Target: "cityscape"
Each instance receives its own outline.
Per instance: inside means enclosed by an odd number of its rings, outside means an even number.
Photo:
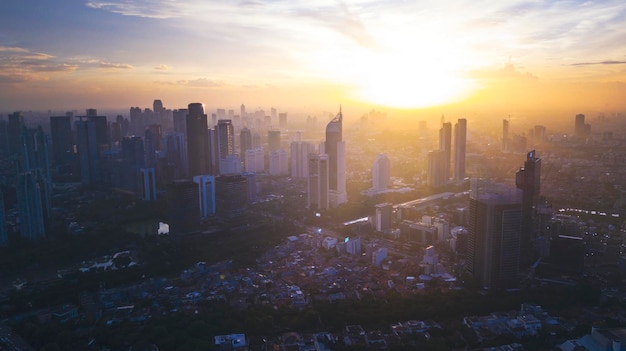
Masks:
[[[509,4],[453,2],[449,5],[370,0],[308,3],[259,0],[237,3],[110,1],[0,4],[0,218],[0,351],[61,350],[126,351],[183,350],[255,351],[440,350],[626,350],[626,100],[624,4],[618,1],[534,3],[511,0]]]

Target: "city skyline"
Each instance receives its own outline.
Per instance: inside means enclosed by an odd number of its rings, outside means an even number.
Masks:
[[[201,101],[211,105],[238,106],[244,99],[250,107],[271,104],[281,109],[315,109],[329,101],[341,101],[347,107],[429,108],[439,106],[501,107],[586,108],[617,110],[624,108],[626,49],[626,28],[622,26],[626,5],[618,1],[541,3],[515,1],[504,4],[491,1],[472,2],[456,1],[443,4],[367,1],[305,3],[252,1],[237,3],[114,1],[55,2],[54,6],[40,1],[26,3],[12,2],[0,5],[0,106],[7,110],[97,108],[123,108],[159,97],[170,107],[184,107],[191,101]]]

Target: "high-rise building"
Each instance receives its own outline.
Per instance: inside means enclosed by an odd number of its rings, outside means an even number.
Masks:
[[[178,109],[173,111],[173,127],[175,132],[178,133],[186,134],[187,131],[186,126],[186,119],[188,114],[188,110],[186,109]]]
[[[473,179],[470,192],[470,217],[468,229],[468,242],[466,264],[465,270],[471,274],[480,286],[489,289],[504,289],[516,287],[518,283],[518,277],[520,257],[520,244],[522,209],[522,196],[521,191],[511,186]]]
[[[246,178],[247,182],[248,195],[248,200],[251,204],[257,200],[257,196],[259,191],[259,188],[256,181],[256,173],[252,172],[245,172],[241,175]]]
[[[170,233],[175,234],[179,234],[190,233],[198,231],[200,227],[200,217],[198,187],[196,183],[186,180],[176,180],[167,186],[166,190],[168,206]]]
[[[521,249],[521,258],[523,264],[530,264],[534,258],[532,245],[538,231],[534,225],[535,209],[539,202],[540,192],[541,159],[536,157],[535,149],[527,153],[527,157],[523,167],[518,170],[516,174],[516,187],[522,190],[522,214]]]
[[[454,127],[454,136],[455,140],[454,145],[455,150],[454,155],[454,179],[457,181],[461,181],[465,178],[466,162],[466,142],[467,124],[467,120],[463,118],[460,118]]]
[[[265,171],[265,167],[264,152],[262,148],[257,148],[255,149],[251,149],[246,151],[245,156],[245,161],[244,163],[246,172],[250,172],[261,173]]]
[[[204,106],[200,103],[192,103],[188,105],[188,113],[186,119],[187,150],[188,170],[188,176],[192,176],[206,174],[210,174],[210,152],[208,139],[207,116],[204,112]]]
[[[288,158],[288,152],[284,149],[279,149],[274,151],[270,152],[269,159],[269,171],[270,175],[279,176],[289,175]]]
[[[81,182],[86,185],[93,185],[102,181],[101,180],[99,158],[99,151],[96,139],[96,126],[92,121],[81,118],[77,121],[75,121],[77,144],[77,148],[79,160],[80,168]]]
[[[216,206],[216,215],[223,219],[230,220],[240,216],[244,214],[248,200],[248,179],[240,175],[223,175],[215,178]]]
[[[340,107],[339,113],[326,125],[326,136],[324,148],[324,152],[328,155],[329,192],[330,204],[332,208],[347,202],[346,185],[345,150],[345,143],[342,138],[342,112]]]
[[[241,161],[239,157],[235,154],[231,154],[226,156],[225,158],[220,158],[219,163],[220,175],[228,175],[239,174],[242,172],[241,167]]]
[[[380,232],[386,232],[390,230],[392,225],[392,219],[393,205],[390,203],[382,203],[376,205],[376,230]]]
[[[157,201],[156,185],[155,168],[140,168],[141,190],[141,199],[145,201]]]
[[[243,158],[245,155],[246,151],[252,149],[252,136],[251,131],[247,128],[245,127],[241,129],[240,134],[240,153],[239,153]]]
[[[268,132],[268,149],[269,153],[280,149],[281,143],[280,137],[281,139],[280,131],[276,130],[271,130],[269,131]]]
[[[444,150],[436,150],[428,152],[427,186],[435,188],[440,187],[446,184],[448,180],[447,176],[446,167],[447,155]]]
[[[153,110],[154,112],[159,114],[165,111],[165,109],[161,100],[156,99],[156,100],[153,101]]]
[[[575,117],[575,133],[574,133],[577,138],[584,138],[585,136],[585,115],[583,114],[577,114]]]
[[[168,164],[173,166],[175,169],[174,179],[182,179],[187,177],[187,154],[185,138],[183,133],[174,132],[165,134],[165,146],[166,156]]]
[[[121,168],[119,171],[120,175],[117,186],[125,191],[137,194],[142,194],[143,188],[142,189],[141,169],[145,168],[144,142],[139,136],[133,136],[129,137],[124,137],[121,142]]]
[[[372,189],[375,191],[382,191],[387,189],[390,183],[390,161],[386,154],[378,154],[374,162],[372,169],[372,181],[373,179]]]
[[[0,247],[4,247],[8,246],[8,237],[6,225],[6,217],[4,203],[4,198],[2,192],[0,188]]]
[[[74,154],[73,149],[73,140],[70,120],[70,116],[52,116],[50,119],[51,137],[52,145],[52,156],[53,164],[59,171],[59,173],[68,173],[73,162],[73,158]]]
[[[234,128],[231,120],[227,119],[219,119],[216,127],[218,148],[219,152],[219,159],[223,159],[230,155],[235,154],[235,143]]]
[[[7,127],[8,139],[8,148],[10,156],[19,157],[21,152],[21,140],[20,138],[22,130],[24,126],[24,118],[21,112],[15,112],[8,115],[8,123]]]
[[[446,181],[450,178],[451,157],[452,127],[450,122],[444,122],[439,132],[439,150],[443,151],[445,156],[445,160],[444,171],[445,172],[444,177]]]
[[[36,241],[46,237],[48,217],[47,213],[50,211],[49,202],[46,198],[46,186],[41,175],[38,170],[34,170],[18,174],[16,188],[20,222],[20,230],[21,236],[29,240]]]
[[[307,191],[308,195],[307,200],[307,207],[315,209],[330,209],[329,188],[329,157],[325,154],[310,154],[308,158],[308,164]]]
[[[291,176],[295,178],[306,178],[308,175],[308,155],[315,152],[312,144],[305,142],[295,141],[290,144],[291,158]]]
[[[152,130],[153,129],[146,129],[144,134],[144,138],[143,142],[144,146],[144,153],[145,165],[149,168],[154,168],[156,165],[156,154],[157,150],[156,145],[156,137]]]
[[[287,126],[287,113],[279,113],[279,127],[282,128],[286,128]]]
[[[505,119],[503,120],[502,131],[502,151],[504,152],[508,151],[509,141],[509,120]]]
[[[215,187],[215,177],[208,175],[201,175],[195,176],[193,178],[194,183],[198,184],[199,203],[200,213],[201,218],[204,218],[215,215],[216,210]]]
[[[5,156],[9,154],[9,146],[8,127],[8,123],[5,121],[0,119],[0,157]]]

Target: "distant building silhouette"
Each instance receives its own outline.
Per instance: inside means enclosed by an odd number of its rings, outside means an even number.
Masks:
[[[287,126],[287,113],[279,113],[278,117],[279,119],[279,127],[282,128],[286,128]]]
[[[272,130],[268,131],[268,152],[270,153],[274,151],[279,150],[281,146],[281,135],[280,131],[276,130]]]
[[[8,246],[8,236],[6,224],[6,213],[4,203],[4,197],[2,192],[0,188],[0,247],[4,247]]]
[[[166,186],[166,193],[168,206],[170,234],[180,234],[196,232],[200,229],[200,217],[198,184],[192,182],[187,180],[177,180]]]
[[[454,179],[457,181],[461,181],[465,178],[466,162],[466,146],[467,124],[467,120],[463,118],[457,120],[457,122],[454,127]]]
[[[245,171],[250,172],[261,173],[265,171],[265,163],[264,152],[262,148],[251,149],[246,151],[245,156]]]
[[[240,134],[240,156],[244,158],[246,151],[252,149],[252,136],[251,131],[247,128],[245,127],[241,129]]]
[[[380,191],[385,190],[389,187],[390,181],[390,161],[386,154],[378,154],[374,162],[372,169],[372,181],[373,179],[372,189],[375,191]]]
[[[73,145],[74,146],[70,117],[68,116],[51,116],[50,121],[52,149],[52,164],[57,170],[58,174],[66,174],[73,171],[74,155]]]
[[[140,168],[141,190],[141,196],[142,200],[147,201],[157,201],[156,183],[156,179],[155,172],[154,168]]]
[[[534,225],[535,211],[539,201],[540,193],[541,159],[536,157],[536,152],[533,150],[527,153],[527,157],[523,167],[518,170],[516,174],[516,187],[522,190],[522,219],[521,242],[521,253],[522,263],[526,264],[530,264],[534,258],[532,244],[536,237],[538,231]]]
[[[216,206],[216,215],[222,219],[229,220],[236,218],[244,214],[248,201],[248,179],[241,175],[222,175],[215,178]]]
[[[376,205],[376,230],[380,232],[385,232],[389,231],[392,227],[392,223],[393,205],[390,203],[382,203]]]
[[[585,115],[583,114],[577,114],[575,117],[575,132],[574,134],[577,139],[582,140],[587,140],[591,133],[591,125],[585,123]]]
[[[278,149],[270,152],[269,159],[269,174],[276,176],[283,176],[289,174],[288,153],[285,149]]]
[[[50,204],[46,192],[46,186],[42,176],[38,171],[34,170],[18,174],[16,188],[20,224],[20,232],[22,237],[34,241],[40,240],[45,238],[47,233],[47,226],[49,218]]]
[[[427,171],[427,186],[435,188],[440,187],[446,184],[448,180],[446,170],[447,155],[444,150],[435,150],[428,152],[427,160],[428,164]]]
[[[342,137],[342,123],[343,119],[341,107],[339,113],[326,125],[326,138],[323,152],[328,155],[329,192],[330,207],[336,207],[347,202],[346,183],[346,158],[345,160],[346,147]]]
[[[329,159],[327,154],[310,154],[308,158],[307,196],[307,207],[314,209],[330,209],[329,194]]]
[[[468,244],[466,260],[466,271],[471,274],[480,286],[489,289],[506,289],[516,287],[518,283],[518,278],[520,255],[520,243],[522,212],[522,195],[520,190],[510,186],[477,179],[473,179],[470,192],[470,219],[468,229]]]
[[[216,211],[216,198],[215,181],[215,177],[210,175],[200,175],[198,176],[194,176],[193,180],[198,186],[199,201],[200,217],[205,218],[215,215]]]
[[[24,118],[21,112],[15,112],[8,115],[8,123],[7,127],[8,139],[8,152],[9,156],[19,157],[21,153],[21,142],[20,138],[22,130],[25,125],[24,122]]]
[[[291,176],[294,178],[298,178],[305,179],[308,175],[308,158],[309,154],[315,152],[313,145],[309,143],[305,142],[297,141],[293,141],[290,146],[291,170]]]
[[[119,176],[116,186],[125,191],[138,195],[142,195],[141,178],[141,169],[146,167],[144,156],[144,141],[139,136],[134,136],[130,137],[124,137],[121,142],[121,155],[120,159],[121,163],[118,170]]]
[[[189,176],[207,174],[211,174],[210,169],[209,145],[208,138],[207,116],[204,112],[204,106],[200,103],[192,103],[188,105],[188,113],[186,118],[188,166]]]
[[[505,152],[509,150],[509,120],[505,119],[503,120],[502,129],[502,151]]]
[[[450,122],[443,122],[439,134],[439,150],[443,151],[445,159],[444,166],[444,176],[445,182],[447,182],[451,174],[450,170],[451,166],[452,142],[452,126]]]

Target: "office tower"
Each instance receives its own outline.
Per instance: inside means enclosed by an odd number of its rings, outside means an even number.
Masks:
[[[225,119],[219,119],[216,128],[218,148],[219,155],[219,159],[225,158],[229,155],[235,154],[235,143],[234,128],[231,120]]]
[[[140,168],[141,190],[141,196],[142,200],[147,201],[157,201],[156,185],[155,168]]]
[[[307,207],[314,209],[330,209],[329,188],[329,157],[325,154],[315,155],[317,154],[310,154],[308,158],[308,164],[307,190],[308,188]]]
[[[509,121],[505,119],[503,120],[502,131],[502,150],[503,152],[508,151],[509,147]]]
[[[272,107],[271,106],[270,113],[272,120],[275,120],[277,115],[277,111],[276,108]]]
[[[166,192],[168,207],[170,234],[180,234],[196,232],[200,229],[200,217],[198,187],[196,183],[186,180],[176,180],[166,186]]]
[[[240,109],[240,114],[242,118],[243,118],[247,117],[245,105],[243,104],[241,104]]]
[[[372,169],[372,176],[373,182],[372,189],[375,191],[381,191],[387,189],[390,183],[390,161],[386,154],[378,154],[374,162]]]
[[[250,172],[261,173],[265,171],[265,167],[264,152],[262,148],[257,148],[255,149],[251,149],[246,151],[245,158],[245,171]]]
[[[252,149],[252,136],[251,132],[248,128],[244,127],[240,132],[240,155],[243,156],[245,155],[246,151]]]
[[[585,115],[583,114],[577,114],[575,117],[575,131],[574,135],[578,138],[585,138]]]
[[[270,153],[279,149],[280,149],[281,144],[280,135],[280,131],[276,130],[270,130],[272,131],[268,131],[268,149],[269,153]]]
[[[217,111],[216,116],[217,117],[219,121],[219,119],[226,119],[226,110],[224,109],[218,109],[217,108],[216,113]]]
[[[216,206],[216,215],[223,219],[229,220],[240,216],[244,214],[248,200],[248,182],[247,178],[240,175],[223,175],[215,178]]]
[[[288,160],[288,152],[284,149],[279,149],[274,151],[270,152],[269,159],[269,171],[270,175],[279,176],[289,175]]]
[[[187,154],[185,138],[183,133],[172,132],[166,133],[165,137],[164,148],[166,153],[167,163],[175,168],[173,179],[180,179],[187,177]]]
[[[545,140],[546,136],[546,127],[541,125],[537,125],[532,129],[533,133],[533,140],[534,144],[539,144],[543,142]]]
[[[21,112],[15,112],[8,115],[7,133],[8,133],[8,151],[9,156],[19,157],[21,153],[21,133],[24,126],[24,118]]]
[[[86,116],[89,117],[93,117],[98,116],[97,111],[97,109],[93,108],[88,108],[90,109],[86,109]]]
[[[121,142],[121,162],[120,177],[116,186],[129,192],[136,194],[141,194],[140,170],[146,167],[144,142],[139,136],[133,136],[131,137],[124,137]]]
[[[329,190],[329,194],[331,206],[334,207],[347,202],[346,185],[345,152],[345,143],[342,139],[342,113],[341,108],[336,117],[327,124],[326,131],[326,137],[324,151],[328,156]]]
[[[305,142],[295,141],[291,143],[290,152],[291,150],[291,176],[295,178],[306,178],[308,174],[308,155],[315,152],[312,144]]]
[[[153,101],[153,110],[154,112],[159,114],[165,111],[162,101],[157,99]]]
[[[178,133],[186,134],[187,130],[186,129],[186,117],[188,113],[188,109],[178,109],[173,111],[173,127],[175,132]]]
[[[380,232],[386,232],[390,230],[392,226],[392,221],[393,205],[390,203],[382,203],[376,205],[376,230]]]
[[[448,180],[446,170],[447,155],[444,150],[435,150],[428,153],[427,185],[434,188],[440,187],[446,184]]]
[[[155,145],[156,143],[156,138],[154,134],[151,129],[146,129],[144,135],[144,155],[145,163],[146,167],[150,168],[154,168],[156,165],[156,153],[157,149]]]
[[[192,103],[188,105],[188,113],[186,119],[187,154],[188,166],[188,176],[192,176],[206,174],[210,174],[210,163],[208,134],[207,121],[207,116],[201,103]]]
[[[530,264],[534,258],[532,245],[536,237],[537,230],[533,224],[534,214],[535,209],[539,201],[540,191],[541,159],[535,156],[535,149],[527,153],[527,157],[523,167],[518,170],[516,174],[516,187],[522,191],[522,216],[521,249],[521,258],[523,264]]]
[[[236,155],[232,154],[225,157],[219,160],[219,165],[220,175],[225,175],[240,174],[242,170],[241,169],[241,159]]]
[[[2,192],[0,188],[0,247],[4,247],[8,246],[8,235],[6,225],[6,212],[4,206],[4,198]]]
[[[46,193],[46,185],[43,178],[37,170],[33,170],[18,174],[16,188],[16,190],[20,222],[20,230],[21,236],[29,240],[35,241],[45,238],[48,225],[50,209],[49,198]]]
[[[77,121],[75,121],[77,145],[78,156],[79,160],[81,178],[81,182],[86,185],[93,185],[100,182],[101,180],[99,169],[99,152],[96,140],[96,132],[95,125],[92,121],[81,118]]]
[[[452,123],[448,122],[443,123],[439,133],[439,150],[443,151],[445,155],[445,162],[444,173],[445,171],[444,177],[446,181],[450,178],[451,152],[452,130],[451,124]]]
[[[522,196],[521,191],[511,186],[473,179],[471,183],[470,198],[470,219],[468,229],[468,245],[465,271],[471,274],[480,286],[489,289],[501,289],[514,288],[518,282],[518,278],[520,255],[520,242],[522,211]]]
[[[9,144],[8,127],[8,123],[5,121],[0,119],[0,157],[7,155],[8,155],[9,151]]]
[[[256,173],[252,172],[245,172],[241,175],[246,178],[247,182],[247,186],[248,194],[247,192],[248,200],[251,204],[252,203],[256,201],[259,190],[259,188],[256,181]]]
[[[252,137],[252,148],[256,149],[258,148],[262,148],[261,138],[260,134],[256,133],[254,133]]]
[[[215,177],[210,175],[201,175],[195,176],[193,178],[194,183],[198,184],[199,203],[200,213],[200,218],[206,218],[215,215],[216,208],[215,189]]]
[[[282,128],[286,128],[287,126],[287,113],[279,113],[279,127]]]
[[[454,179],[457,181],[461,181],[465,178],[466,162],[466,143],[467,123],[467,119],[461,118],[456,122],[454,129],[454,136],[455,140],[454,145],[455,150],[454,155]]]
[[[73,159],[73,142],[70,118],[67,116],[54,116],[50,118],[51,137],[52,145],[52,156],[53,164],[60,170],[59,173],[66,173],[70,171],[70,167]]]

